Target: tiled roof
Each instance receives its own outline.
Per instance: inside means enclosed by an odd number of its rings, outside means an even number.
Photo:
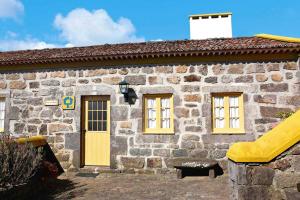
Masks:
[[[9,65],[34,64],[52,63],[71,62],[93,61],[106,60],[129,59],[155,57],[190,56],[225,55],[248,54],[278,53],[287,52],[300,53],[300,43],[287,42],[257,37],[241,37],[239,38],[216,39],[196,40],[161,41],[157,42],[129,43],[121,44],[110,44],[91,46],[67,48],[60,48],[36,50],[10,51],[11,52],[0,52],[0,65],[4,66]]]

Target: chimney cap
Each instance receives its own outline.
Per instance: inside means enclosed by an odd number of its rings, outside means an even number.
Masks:
[[[198,17],[204,17],[215,16],[232,15],[232,12],[225,12],[223,13],[212,13],[202,14],[198,14],[190,15],[189,18]]]

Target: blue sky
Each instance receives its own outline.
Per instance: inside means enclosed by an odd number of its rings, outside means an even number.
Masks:
[[[0,50],[9,50],[54,47],[77,46],[109,43],[132,42],[155,40],[164,40],[189,39],[189,29],[188,16],[191,14],[225,12],[233,12],[233,31],[234,37],[243,36],[251,36],[258,33],[266,33],[296,37],[300,37],[300,0],[219,0],[215,1],[209,0],[152,0],[148,1],[142,0],[128,0],[124,1],[118,0],[0,0]]]

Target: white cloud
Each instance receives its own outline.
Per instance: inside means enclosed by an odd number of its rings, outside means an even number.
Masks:
[[[69,47],[100,44],[109,43],[140,42],[145,40],[144,38],[135,36],[136,31],[134,26],[129,19],[121,17],[118,21],[114,21],[107,13],[106,11],[102,9],[90,12],[84,9],[75,9],[67,14],[65,17],[59,14],[55,17],[54,24],[56,28],[60,31],[60,35],[64,40],[64,42],[56,43],[49,43],[45,41],[27,36],[23,37],[16,33],[11,31],[7,31],[0,41],[0,51],[9,51],[31,49],[38,49],[62,47]],[[4,1],[14,1],[12,0],[0,0],[0,18],[1,16],[1,9]]]
[[[18,15],[23,13],[24,11],[24,7],[22,3],[18,0],[0,0],[0,18],[14,18],[16,19]]]
[[[54,25],[57,29],[61,31],[60,36],[69,43],[65,46],[77,46],[110,43],[138,42],[144,41],[144,38],[137,37],[135,33],[136,31],[134,26],[129,19],[121,17],[118,21],[114,21],[108,14],[105,10],[101,9],[97,10],[91,12],[87,10],[82,8],[78,8],[71,11],[65,16],[58,14],[55,18]]]
[[[0,50],[3,51],[7,51],[12,50],[10,51],[16,50],[33,49],[37,49],[52,48],[59,47],[59,45],[47,43],[43,41],[40,41],[36,39],[29,39],[21,40],[13,39],[10,39],[6,40],[0,40]]]

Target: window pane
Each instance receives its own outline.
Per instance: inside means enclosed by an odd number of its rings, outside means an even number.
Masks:
[[[215,126],[216,128],[220,128],[220,124],[219,119],[215,119]]]
[[[102,110],[103,108],[103,101],[98,101],[98,110]]]
[[[95,100],[93,103],[93,110],[97,110],[97,102]]]
[[[103,118],[102,111],[98,111],[97,115],[98,113],[98,120],[103,120]]]
[[[219,97],[219,105],[220,107],[224,107],[224,97]]]
[[[170,99],[168,98],[163,98],[165,99],[161,99],[161,107],[164,108],[170,108]]]
[[[103,129],[102,127],[102,131],[106,131],[107,129],[107,121],[103,121],[102,123]]]
[[[154,109],[149,109],[148,112],[148,118],[151,119],[155,119],[156,117],[156,110]]]
[[[147,99],[148,113],[148,128],[156,128],[156,99]]]
[[[220,119],[220,127],[218,128],[225,128],[225,119]]]
[[[147,113],[148,117],[148,128],[156,128],[156,99],[147,99],[147,103],[148,111],[147,109],[148,115]]]
[[[224,108],[220,108],[220,117],[223,118],[224,118],[225,115]]]
[[[98,121],[98,130],[96,131],[103,131],[103,129],[102,122],[100,121]]]
[[[163,119],[162,122],[162,128],[170,128],[170,120],[168,119]]]
[[[223,118],[216,118],[215,120],[215,124],[216,128],[225,128],[225,119]]]
[[[170,109],[162,109],[162,118],[170,118]]]
[[[93,120],[97,120],[97,111],[93,111]]]
[[[235,106],[238,107],[239,105],[239,97],[235,97]]]
[[[156,100],[154,99],[149,99],[147,100],[148,108],[155,108],[156,104]]]
[[[238,107],[238,97],[231,97],[229,98],[230,100],[230,107]]]
[[[240,118],[236,119],[235,125],[236,127],[234,128],[240,128],[240,124],[239,119]]]
[[[219,97],[215,97],[214,100],[215,107],[219,107],[220,103],[219,101]]]
[[[215,108],[215,117],[218,118],[220,117],[220,109],[219,108]]]
[[[230,128],[239,128],[240,125],[239,124],[239,97],[230,97],[229,99],[230,103],[229,101],[230,110],[229,108],[230,112]]]
[[[229,103],[230,107],[233,107],[234,105],[234,98],[232,97],[229,98]]]
[[[88,110],[92,110],[92,102],[90,100],[88,103]]]
[[[97,121],[93,121],[93,129],[91,130],[96,131],[97,131]]]
[[[103,111],[103,120],[107,120],[107,111]]]
[[[148,128],[156,128],[156,120],[154,119],[149,119],[148,122]]]
[[[234,118],[235,116],[234,108],[230,108],[230,118]]]
[[[103,101],[103,105],[102,109],[105,110],[107,110],[107,101]]]
[[[91,131],[92,131],[92,121],[88,121],[88,130]]]
[[[215,116],[214,115],[215,119],[215,128],[225,128],[225,118],[224,120],[225,115],[224,102],[224,97],[214,97],[214,108],[215,114],[214,112]]]
[[[234,108],[233,111],[234,114],[233,114],[235,118],[238,118],[239,116],[238,112],[239,108]]]
[[[232,128],[236,128],[236,119],[230,119],[230,127]]]
[[[88,114],[88,120],[92,120],[92,111],[89,111]]]

